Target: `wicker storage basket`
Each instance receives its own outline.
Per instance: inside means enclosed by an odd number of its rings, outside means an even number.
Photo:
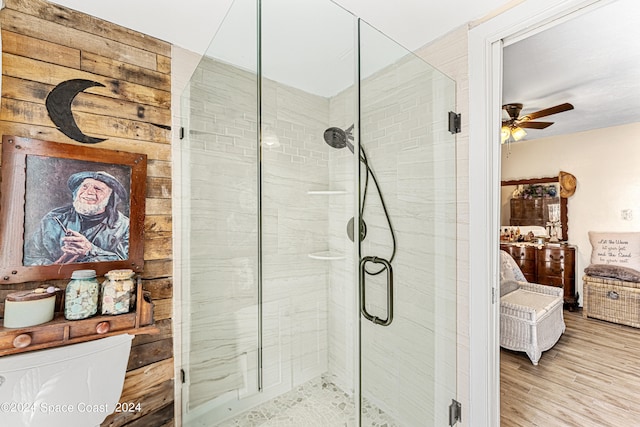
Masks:
[[[585,275],[583,278],[583,291],[584,295],[583,308],[583,317],[590,317],[630,326],[640,328],[640,283],[636,282],[628,282],[615,279],[597,277]]]

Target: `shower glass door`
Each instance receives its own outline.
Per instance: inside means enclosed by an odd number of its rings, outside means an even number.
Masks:
[[[456,397],[456,203],[455,136],[448,131],[448,111],[455,111],[455,82],[372,27],[361,21],[359,26],[360,52],[360,142],[361,152],[359,189],[361,218],[368,232],[360,245],[360,388],[362,425],[417,426],[449,426],[449,406]]]
[[[261,2],[260,60],[260,83],[261,175],[263,355],[262,359],[264,392],[274,395],[295,389],[302,402],[286,404],[280,419],[288,425],[311,425],[342,426],[356,420],[355,376],[356,339],[355,280],[355,246],[347,237],[347,221],[353,216],[355,193],[354,156],[345,145],[340,149],[329,145],[323,138],[326,130],[333,126],[347,128],[355,123],[355,48],[356,21],[353,16],[332,2],[324,0],[266,0]],[[302,406],[308,414],[298,419]]]
[[[182,318],[182,425],[189,427],[216,425],[230,415],[240,413],[260,401],[260,388],[258,382],[260,344],[259,267],[259,192],[258,167],[259,163],[257,93],[257,3],[253,0],[238,0],[233,3],[215,37],[195,68],[181,98],[181,111],[184,136],[179,145],[180,173],[180,204],[179,233],[181,243],[176,258],[180,275],[180,295]]]
[[[182,425],[190,427],[246,425],[399,426],[448,426],[448,406],[456,396],[456,214],[455,139],[447,130],[448,112],[454,110],[454,82],[336,4],[327,0],[235,0],[210,46],[187,85],[181,103],[185,137],[180,143],[180,247],[175,259],[179,260],[182,321]]]

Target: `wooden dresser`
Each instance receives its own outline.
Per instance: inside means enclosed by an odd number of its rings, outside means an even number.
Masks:
[[[577,299],[575,289],[575,279],[576,247],[571,245],[552,246],[548,245],[537,246],[502,242],[499,247],[511,255],[519,266],[528,281],[545,285],[560,287],[564,288],[564,303],[571,309],[576,307]]]

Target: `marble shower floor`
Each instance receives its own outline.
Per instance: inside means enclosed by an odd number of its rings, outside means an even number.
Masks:
[[[354,404],[350,396],[332,383],[318,377],[282,395],[226,421],[216,425],[216,427],[349,427],[355,426]],[[390,416],[365,401],[363,405],[363,426],[372,427],[398,427]]]

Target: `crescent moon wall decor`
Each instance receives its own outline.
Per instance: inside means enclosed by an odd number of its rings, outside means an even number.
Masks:
[[[97,138],[86,135],[80,130],[73,116],[71,108],[72,103],[77,94],[88,88],[97,86],[104,87],[104,85],[98,82],[82,79],[71,79],[58,84],[48,95],[45,102],[47,110],[52,121],[63,134],[76,141],[83,143],[92,144],[101,142],[105,140],[104,138]]]

